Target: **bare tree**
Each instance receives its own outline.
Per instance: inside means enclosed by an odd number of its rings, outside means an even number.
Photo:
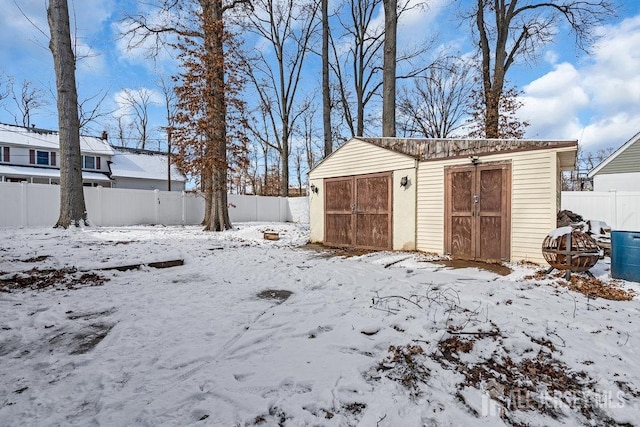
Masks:
[[[364,132],[365,112],[366,106],[374,96],[382,83],[376,81],[376,76],[380,70],[380,53],[384,40],[383,28],[373,28],[375,13],[383,0],[350,0],[348,4],[349,10],[344,16],[337,15],[344,33],[342,37],[351,40],[347,54],[343,55],[336,38],[330,37],[332,53],[334,59],[331,64],[332,69],[337,78],[341,105],[345,120],[352,136],[362,136]],[[352,81],[353,93],[348,87],[349,75],[347,69],[353,69]],[[355,98],[355,112],[351,101],[352,93]]]
[[[273,117],[269,114],[267,105],[262,104],[255,108],[248,123],[248,129],[255,142],[257,142],[263,158],[263,181],[261,184],[261,191],[255,194],[267,195],[263,191],[270,187],[272,183],[267,182],[269,178],[269,159],[270,149],[274,147],[277,149],[278,145],[272,133],[272,129],[276,126],[271,120]],[[256,172],[258,168],[257,164],[258,160],[256,157]],[[280,189],[281,184],[277,183]]]
[[[136,144],[138,148],[146,149],[149,141],[149,107],[157,103],[153,99],[153,92],[145,88],[137,90],[125,89],[122,98],[125,106],[131,119],[131,124],[137,135],[138,140]]]
[[[332,58],[330,65],[331,69],[336,78],[338,91],[338,103],[351,136],[360,136],[364,134],[367,108],[371,101],[380,95],[380,90],[383,85],[383,79],[380,75],[384,68],[383,57],[385,38],[385,28],[381,25],[376,25],[376,17],[384,0],[347,0],[348,11],[335,14],[344,33],[336,39],[331,32],[330,43]],[[430,43],[425,41],[420,47],[404,49],[402,53],[395,53],[396,58],[395,63],[396,67],[402,63],[407,64],[428,50]],[[409,68],[395,77],[389,85],[390,93],[395,93],[395,89],[390,86],[396,80],[412,78],[422,72],[427,67],[419,66]],[[396,2],[396,21],[407,11],[416,7],[422,7],[422,3],[417,3],[403,0],[399,3]],[[394,56],[391,49],[389,55]],[[389,74],[386,78],[391,80]]]
[[[106,91],[103,92],[99,92],[92,96],[86,98],[79,102],[78,107],[80,126],[81,130],[85,129],[98,122],[102,118],[109,116],[113,111],[107,111],[102,108],[103,103],[109,93]]]
[[[328,10],[328,0],[321,0],[322,45],[321,57],[322,67],[322,88],[323,122],[324,152],[324,157],[327,157],[333,150],[331,119],[331,109],[332,105],[330,84],[329,63],[329,34],[330,30]]]
[[[302,2],[291,0],[257,0],[251,3],[255,11],[247,17],[250,23],[247,28],[267,42],[275,58],[274,62],[263,52],[248,60],[247,64],[249,79],[253,84],[263,111],[268,114],[271,131],[276,143],[272,145],[280,154],[281,162],[281,195],[288,196],[289,190],[289,163],[291,139],[292,132],[298,118],[307,106],[303,103],[298,103],[299,86],[306,57],[310,50],[309,46],[318,24],[316,17],[320,4],[319,0],[313,0]]]
[[[471,64],[460,59],[454,58],[445,58],[435,63],[423,74],[416,77],[412,88],[405,88],[399,99],[398,110],[401,120],[399,126],[404,135],[408,137],[441,138],[446,138],[450,137],[465,124],[464,117],[468,109],[469,99],[473,85]]]
[[[36,112],[39,109],[49,104],[44,90],[34,86],[32,82],[28,80],[23,80],[21,85],[17,93],[16,92],[15,84],[12,84],[10,88],[11,95],[19,114],[14,114],[14,119],[16,124],[20,124],[25,127],[31,127],[32,121],[32,117]]]
[[[122,114],[115,112],[112,116],[112,120],[108,126],[110,129],[109,133],[113,135],[113,139],[118,142],[121,147],[126,147],[131,139],[131,125]]]
[[[316,146],[315,141],[319,140],[318,131],[315,126],[315,118],[317,111],[310,99],[306,101],[309,103],[310,107],[303,112],[299,125],[296,128],[296,135],[303,145],[303,151],[305,155],[307,169],[310,170],[316,165],[317,159],[322,147]]]
[[[583,48],[592,40],[592,32],[595,27],[614,14],[612,3],[608,0],[561,0],[557,1],[491,0],[476,0],[475,7],[466,17],[473,22],[474,32],[477,36],[481,56],[482,90],[483,101],[486,106],[484,118],[487,138],[499,138],[499,108],[504,88],[506,73],[519,57],[533,57],[539,48],[553,39],[558,23],[563,20],[567,22],[574,33],[578,47]]]
[[[396,92],[397,40],[397,0],[383,0],[384,7],[385,23],[384,53],[383,58],[383,90],[382,113],[382,137],[396,137]]]
[[[173,85],[163,77],[160,77],[158,84],[161,90],[163,97],[165,110],[166,126],[164,127],[166,135],[167,147],[167,190],[171,192],[171,176],[172,136],[175,126],[175,117],[177,112],[176,107],[176,102],[175,89]]]
[[[5,76],[4,72],[0,72],[0,102],[1,102],[6,98],[10,96],[11,92],[11,88],[12,78],[8,76]]]
[[[71,45],[68,5],[66,0],[50,0],[47,13],[51,37],[49,47],[53,56],[56,78],[58,121],[59,127],[60,165],[60,215],[55,227],[67,228],[71,225],[78,226],[87,222],[87,216],[84,198],[82,180],[82,169],[79,134],[80,121],[78,115],[78,103],[75,76],[75,60]]]

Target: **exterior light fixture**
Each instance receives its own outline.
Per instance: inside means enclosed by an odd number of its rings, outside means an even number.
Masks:
[[[479,162],[479,157],[476,155],[472,155],[468,157],[473,165],[477,165]]]
[[[317,187],[313,184],[311,184],[310,189],[312,193],[318,194],[319,192],[319,188]]]
[[[405,176],[401,178],[400,182],[400,186],[403,187],[407,187],[409,180],[408,181],[408,176]]]

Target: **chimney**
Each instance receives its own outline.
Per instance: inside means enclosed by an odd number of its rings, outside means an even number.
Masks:
[[[105,141],[108,139],[108,135],[107,131],[103,131],[102,134],[101,139]]]

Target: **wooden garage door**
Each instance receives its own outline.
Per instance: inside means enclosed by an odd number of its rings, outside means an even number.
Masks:
[[[377,174],[325,179],[324,185],[325,191],[325,244],[337,246],[353,247],[371,249],[392,249],[392,173]]]
[[[510,164],[482,164],[482,165],[447,168],[445,174],[445,249],[453,258],[493,262],[510,259],[510,213],[511,171]]]

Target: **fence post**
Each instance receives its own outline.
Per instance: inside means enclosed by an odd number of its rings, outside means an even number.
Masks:
[[[182,210],[181,211],[181,215],[182,225],[185,226],[186,224],[186,194],[184,190],[183,190],[181,194],[181,206]]]
[[[23,227],[27,227],[28,225],[28,184],[26,181],[22,181],[21,184],[21,223]]]
[[[160,214],[160,205],[159,190],[155,188],[154,193],[154,221],[157,226],[160,222],[159,220]]]

